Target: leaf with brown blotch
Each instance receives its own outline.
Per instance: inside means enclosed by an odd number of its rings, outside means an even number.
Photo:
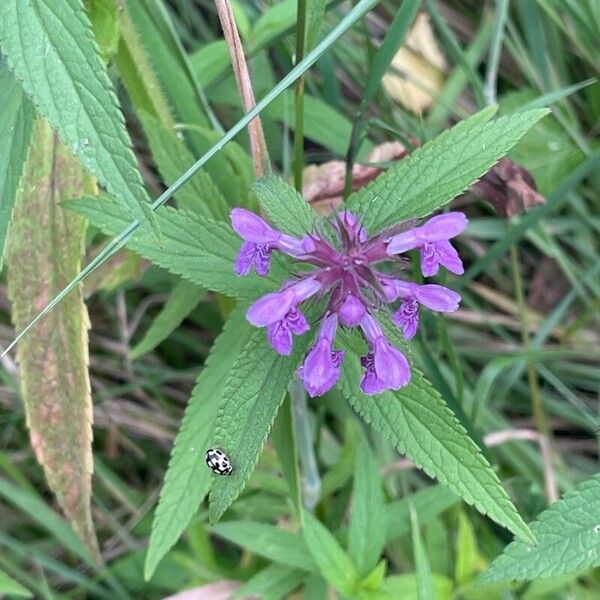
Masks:
[[[91,554],[97,561],[101,560],[91,516],[92,432],[92,404],[88,368],[88,338],[89,320],[79,287],[69,295],[22,340],[17,348],[17,359],[20,369],[22,396],[33,449],[48,482],[67,518],[83,540]],[[35,123],[31,147],[19,187],[7,244],[8,290],[13,305],[12,316],[16,331],[20,330],[73,278],[79,273],[85,233],[85,220],[78,215],[59,206],[62,200],[94,192],[94,184],[60,142],[45,120],[39,119]]]

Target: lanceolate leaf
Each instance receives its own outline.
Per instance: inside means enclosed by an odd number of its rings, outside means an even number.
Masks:
[[[170,186],[194,161],[193,156],[182,140],[178,138],[174,130],[167,128],[154,118],[140,110],[140,117],[156,164],[165,183]],[[229,221],[229,205],[206,171],[200,170],[194,176],[187,185],[180,189],[176,196],[178,207],[202,215],[225,221]]]
[[[302,237],[313,228],[313,221],[316,215],[309,205],[295,189],[278,176],[268,175],[253,184],[253,189],[257,196],[261,206],[269,218],[270,222],[278,228],[285,232],[298,237]]]
[[[80,0],[27,0],[4,0],[0,4],[0,47],[8,58],[10,67],[39,112],[46,117],[63,141],[101,185],[121,201],[140,222],[148,221],[154,225],[154,218],[149,208],[149,199],[144,187],[112,86],[102,62],[86,12]]]
[[[29,590],[28,590],[19,583],[6,574],[4,571],[0,570],[0,594],[4,595],[5,594],[14,597],[21,597],[30,598],[33,596]]]
[[[196,307],[203,293],[202,289],[188,281],[181,281],[174,288],[162,310],[154,320],[142,339],[130,352],[130,356],[134,359],[151,351],[170,335]]]
[[[489,122],[494,110],[487,109],[461,122],[432,141],[417,149],[409,156],[400,161],[377,179],[348,198],[348,208],[360,214],[367,229],[373,233],[404,219],[424,217],[436,210],[464,191],[491,168],[536,122],[548,113],[547,108],[511,114]]]
[[[315,563],[302,536],[273,525],[255,522],[227,521],[216,524],[211,530],[219,536],[270,560],[292,567],[315,573],[319,572]]]
[[[406,455],[418,466],[462,497],[465,501],[524,539],[533,540],[532,534],[518,513],[491,467],[435,389],[427,382],[416,368],[412,367],[412,377],[409,385],[395,392],[388,392],[373,396],[365,396],[358,388],[362,370],[360,365],[361,345],[357,336],[345,337],[344,345],[348,350],[344,363],[340,389],[360,416],[376,430],[393,443],[399,452]]]
[[[229,225],[196,214],[164,207],[156,215],[164,246],[159,247],[148,227],[139,228],[127,243],[127,247],[147,258],[156,264],[202,287],[214,290],[230,296],[254,299],[260,295],[279,287],[286,274],[281,261],[274,255],[270,276],[263,278],[250,274],[242,279],[234,274],[234,263],[241,241]],[[87,217],[93,225],[109,235],[117,235],[130,224],[127,212],[112,199],[105,197],[94,199],[84,198],[68,202],[64,205]]]
[[[235,363],[222,395],[215,433],[215,447],[222,449],[229,457],[233,466],[233,473],[227,477],[214,476],[210,496],[210,518],[212,522],[217,521],[242,491],[255,465],[290,382],[311,340],[311,336],[307,334],[294,340],[294,348],[291,356],[282,356],[276,353],[267,341],[265,329],[256,329],[246,348]]]
[[[245,308],[237,308],[230,316],[222,332],[214,343],[209,356],[194,388],[179,431],[175,440],[172,453],[154,520],[145,565],[145,578],[149,580],[162,558],[178,539],[188,525],[208,491],[211,472],[205,463],[205,453],[212,441],[216,416],[224,385],[233,364],[246,345],[253,330],[245,319]]]
[[[600,475],[596,475],[582,483],[544,511],[539,516],[530,526],[538,542],[536,546],[519,541],[512,542],[492,564],[490,568],[481,578],[481,582],[489,582],[507,580],[529,580],[548,577],[596,567],[600,565]]]
[[[22,395],[33,449],[44,470],[49,486],[55,494],[65,514],[92,553],[98,555],[90,507],[92,460],[92,406],[88,370],[87,330],[89,326],[88,317],[81,290],[77,289],[27,336],[17,348],[17,359],[20,366]],[[60,200],[90,191],[91,183],[78,164],[53,133],[45,120],[38,120],[35,126],[32,146],[19,189],[7,246],[9,294],[13,304],[13,321],[18,332],[71,279],[79,273],[86,222],[82,218],[59,207]]]
[[[34,115],[33,107],[8,69],[4,62],[0,60],[0,208],[0,270],[2,266],[7,233],[19,182],[30,141]]]
[[[352,563],[331,532],[310,513],[306,512],[304,518],[303,537],[315,562],[324,578],[341,593],[345,596],[352,596],[358,580],[358,575]]]
[[[364,438],[357,452],[351,515],[348,532],[348,551],[354,565],[361,576],[365,576],[373,570],[377,563],[385,543],[386,531],[386,519],[387,513],[377,464],[373,457],[367,442]]]

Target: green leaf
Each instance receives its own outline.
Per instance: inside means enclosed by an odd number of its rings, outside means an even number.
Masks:
[[[0,60],[0,138],[1,142],[0,147],[0,271],[2,266],[7,233],[17,192],[17,189],[29,147],[34,119],[34,112],[33,107],[22,91],[20,87],[4,62]]]
[[[386,533],[388,541],[402,536],[410,532],[410,506],[412,505],[418,511],[420,524],[425,524],[458,502],[458,498],[443,485],[435,485],[418,491],[400,500],[391,503],[386,506],[387,517],[386,522]]]
[[[483,583],[507,580],[529,580],[593,568],[600,565],[600,474],[582,482],[560,500],[541,513],[530,526],[538,542],[536,546],[517,541],[511,542],[479,580]]]
[[[182,140],[178,138],[174,129],[168,129],[152,116],[140,110],[139,115],[150,146],[153,158],[165,183],[169,185],[173,184],[186,169],[194,162],[194,158]],[[178,191],[175,197],[178,207],[201,215],[228,222],[230,209],[227,202],[207,172],[200,170],[190,179],[189,183]]]
[[[257,196],[261,206],[274,226],[287,233],[301,238],[313,229],[315,214],[309,205],[296,190],[281,178],[273,175],[268,175],[255,182],[252,187]]]
[[[232,595],[232,599],[238,598],[242,599],[259,597],[262,600],[279,600],[283,598],[288,598],[290,593],[300,584],[305,576],[305,572],[276,564],[272,564],[262,570],[252,577]]]
[[[150,222],[157,237],[156,225],[148,204],[149,198],[144,188],[121,112],[118,107],[112,85],[101,60],[99,50],[93,37],[89,20],[80,0],[66,0],[57,3],[53,0],[5,0],[0,5],[0,46],[8,58],[10,67],[39,112],[45,116],[69,149],[108,192],[120,200],[141,223]]]
[[[416,574],[404,574],[390,577],[384,580],[381,590],[381,596],[374,596],[379,600],[386,600],[392,598],[396,598],[404,600],[423,600],[419,595],[418,578]],[[437,600],[452,600],[454,597],[454,586],[452,580],[447,577],[439,575],[432,575],[433,591]]]
[[[458,530],[456,538],[455,580],[457,584],[467,584],[472,578],[477,569],[478,561],[478,554],[475,533],[471,524],[464,511],[461,510],[458,514]]]
[[[416,570],[417,586],[419,600],[432,600],[436,598],[434,593],[432,575],[430,566],[425,547],[422,538],[417,513],[413,506],[410,506],[413,553]]]
[[[494,109],[485,109],[446,131],[430,142],[417,149],[409,156],[400,161],[370,184],[362,188],[347,199],[348,208],[361,215],[366,229],[373,233],[383,228],[391,226],[404,219],[424,217],[441,207],[461,193],[482,176],[540,119],[549,113],[545,108],[508,115],[489,122]]]
[[[294,533],[275,526],[263,523],[238,521],[228,521],[216,524],[212,529],[215,534],[262,557],[281,564],[313,573],[319,572],[306,543],[302,537]]]
[[[276,450],[282,470],[284,479],[286,480],[291,498],[297,515],[301,516],[302,502],[301,476],[298,461],[298,453],[297,444],[293,421],[291,401],[288,394],[285,399],[283,404],[278,414],[273,427],[271,436],[272,442]]]
[[[374,97],[380,85],[381,80],[388,69],[396,53],[402,44],[412,24],[420,6],[420,0],[405,0],[401,5],[388,29],[382,44],[380,45],[370,66],[367,81],[363,91],[361,102],[361,107],[366,107]]]
[[[304,519],[303,535],[310,552],[321,573],[325,579],[343,595],[352,596],[359,579],[358,575],[351,560],[341,547],[330,531],[309,512],[305,512]]]
[[[214,431],[214,424],[224,384],[236,359],[245,347],[254,329],[245,320],[245,307],[238,307],[232,313],[213,346],[194,388],[175,441],[154,519],[144,569],[145,580],[150,579],[160,561],[178,539],[189,523],[208,491],[211,472],[205,464],[205,452],[210,446]]]
[[[367,441],[363,439],[357,452],[351,515],[348,532],[348,553],[360,576],[365,576],[375,568],[385,543],[386,535],[386,511],[379,473],[379,467],[373,457]]]
[[[88,11],[95,38],[100,48],[103,59],[106,62],[110,61],[117,52],[119,43],[120,25],[119,18],[119,11],[116,0],[88,0]]]
[[[0,594],[7,594],[13,596],[29,598],[33,597],[33,594],[27,589],[4,572],[5,571],[0,570]]]
[[[197,305],[204,291],[195,285],[184,280],[177,283],[162,310],[154,320],[142,339],[130,352],[131,359],[135,359],[153,350],[173,332],[193,310]]]
[[[234,264],[241,241],[228,224],[165,206],[156,216],[163,239],[163,247],[158,247],[147,226],[139,228],[127,242],[127,247],[162,267],[202,287],[235,297],[253,299],[280,286],[287,273],[279,260],[272,261],[271,273],[265,279],[254,275],[239,278],[234,272]],[[128,213],[111,198],[101,196],[93,199],[85,198],[65,202],[64,206],[86,216],[93,225],[107,235],[116,235],[129,225]]]
[[[416,465],[448,487],[481,512],[525,539],[534,540],[531,533],[514,506],[488,462],[434,388],[427,382],[419,371],[413,367],[410,384],[399,390],[368,397],[361,392],[359,386],[362,370],[359,359],[364,352],[362,340],[355,336],[342,338],[343,344],[349,350],[344,361],[341,382],[342,392],[359,415],[394,445],[400,453],[407,455]]]
[[[136,110],[144,112],[153,116],[166,127],[173,127],[174,121],[170,107],[161,89],[159,81],[148,56],[139,34],[133,24],[127,7],[123,4],[121,16],[121,33],[118,50],[115,61],[119,72],[120,78],[126,89],[130,99]]]
[[[214,476],[210,494],[210,522],[217,521],[241,492],[254,468],[289,384],[311,340],[310,334],[294,339],[294,348],[291,356],[282,356],[276,353],[268,342],[265,329],[255,330],[245,350],[238,358],[224,387],[215,433],[215,447],[222,449],[229,457],[233,466],[233,473],[226,477]]]
[[[88,334],[89,320],[81,289],[77,289],[30,334],[17,348],[17,360],[20,367],[22,395],[33,449],[39,463],[43,466],[46,479],[66,516],[92,553],[100,559],[91,515],[92,433],[92,403],[88,369]],[[8,291],[12,304],[12,317],[16,330],[20,331],[32,318],[68,281],[79,273],[86,227],[84,219],[59,207],[60,200],[88,192],[93,185],[78,163],[59,141],[45,120],[39,118],[35,124],[31,149],[19,188],[7,244]]]

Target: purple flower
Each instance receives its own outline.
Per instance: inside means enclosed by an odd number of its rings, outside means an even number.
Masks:
[[[411,339],[416,333],[419,322],[419,313],[418,308],[420,304],[435,312],[452,312],[457,309],[461,298],[459,294],[443,286],[435,284],[418,285],[413,283],[383,277],[382,282],[385,288],[388,300],[392,301],[401,298],[402,302],[398,310],[393,314],[392,319],[395,324],[402,328],[406,340]]]
[[[253,265],[258,276],[266,276],[269,271],[270,262],[272,251],[276,249],[293,256],[301,256],[311,249],[310,239],[300,240],[276,230],[269,225],[255,213],[241,208],[235,208],[230,213],[232,227],[244,240],[235,263],[235,273],[240,276],[248,274]]]
[[[366,313],[366,308],[362,301],[349,292],[346,296],[339,309],[339,314],[340,320],[345,327],[353,327],[359,325],[359,324]]]
[[[296,271],[296,279],[286,282],[278,292],[270,293],[255,301],[246,313],[248,321],[258,327],[266,327],[268,341],[277,353],[291,355],[294,335],[301,335],[309,331],[309,323],[302,311],[302,303],[317,294],[326,300],[320,328],[315,344],[307,354],[298,372],[308,393],[313,397],[324,394],[339,380],[344,352],[333,348],[339,323],[346,328],[359,327],[369,346],[368,353],[360,360],[365,370],[360,386],[364,393],[372,395],[407,385],[410,379],[410,368],[407,358],[387,340],[377,319],[377,313],[384,304],[399,302],[392,319],[403,331],[406,339],[413,338],[419,325],[419,305],[440,312],[448,312],[457,309],[460,296],[451,290],[436,284],[419,285],[386,275],[375,268],[397,253],[417,248],[421,251],[422,268],[425,275],[437,273],[440,263],[455,272],[462,272],[462,263],[448,240],[462,231],[466,225],[466,218],[458,212],[434,217],[421,226],[390,238],[389,230],[370,237],[354,214],[346,210],[334,216],[329,223],[299,239],[275,229],[256,214],[243,209],[234,209],[231,214],[232,225],[243,241],[235,266],[236,274],[246,274],[253,266],[259,275],[267,275],[272,251],[277,250],[291,256],[303,265]],[[395,268],[405,268],[406,262],[395,260]]]
[[[338,320],[337,314],[329,314],[323,321],[315,346],[311,349],[298,373],[303,382],[305,388],[311,397],[321,396],[333,387],[340,377],[340,368],[344,354],[342,350],[335,351],[332,347],[335,337]]]
[[[361,364],[366,368],[361,384],[361,390],[368,395],[373,395],[389,389],[398,389],[408,384],[410,377],[410,368],[406,357],[396,348],[387,341],[380,326],[372,316],[367,314],[361,323],[364,334],[371,347],[367,355],[361,358]]]
[[[431,218],[421,226],[399,234],[390,239],[387,248],[387,254],[394,255],[418,248],[421,256],[421,267],[423,275],[427,277],[436,275],[441,264],[454,274],[462,274],[464,270],[461,259],[454,248],[448,240],[460,234],[466,227],[468,222],[464,214],[459,212],[451,212]]]
[[[321,289],[321,285],[316,280],[311,278],[294,283],[278,292],[268,294],[260,298],[250,306],[246,314],[247,321],[258,327],[267,327],[267,333],[268,339],[273,348],[281,355],[290,355],[292,348],[292,334],[301,335],[309,330],[309,325],[305,317],[297,307],[300,303],[316,293]]]

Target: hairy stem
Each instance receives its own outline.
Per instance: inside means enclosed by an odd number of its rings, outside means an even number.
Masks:
[[[306,393],[299,379],[296,375],[288,387],[291,400],[294,429],[297,440],[301,471],[302,491],[302,501],[305,509],[312,511],[320,499],[321,491],[321,482],[314,450],[314,443],[309,418],[309,412],[306,397]]]

